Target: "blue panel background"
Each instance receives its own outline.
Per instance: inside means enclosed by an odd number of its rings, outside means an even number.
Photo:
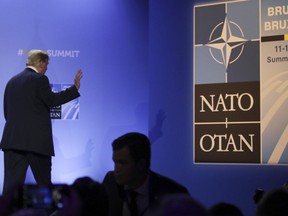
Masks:
[[[217,165],[193,164],[193,112],[193,88],[192,84],[193,74],[193,8],[194,4],[211,3],[220,2],[222,1],[186,0],[149,0],[149,42],[150,48],[149,52],[150,91],[149,110],[150,118],[155,115],[160,110],[164,110],[166,114],[166,118],[163,124],[163,136],[153,145],[152,165],[154,169],[181,182],[188,187],[192,195],[198,199],[208,207],[217,202],[223,201],[232,203],[241,208],[245,216],[249,216],[254,215],[255,207],[253,197],[256,188],[262,188],[265,190],[280,186],[286,182],[288,178],[288,166],[274,165]],[[161,82],[161,88],[158,86]]]
[[[47,1],[29,0],[25,1],[19,0],[0,1],[0,27],[1,31],[0,40],[0,104],[0,125],[1,135],[4,124],[3,111],[3,94],[6,83],[10,77],[23,70],[27,57],[27,49],[45,49],[51,53],[47,74],[52,84],[67,84],[72,83],[77,69],[82,68],[84,75],[81,85],[80,110],[79,120],[53,120],[53,133],[56,157],[53,158],[52,177],[53,182],[65,182],[70,183],[80,176],[89,175],[100,181],[108,170],[113,169],[111,146],[111,141],[119,135],[132,130],[148,133],[148,75],[147,71],[148,51],[148,1],[90,0],[77,1],[55,0]],[[60,51],[73,51],[75,54],[67,57],[57,54]],[[25,181],[29,182],[35,182],[30,170]],[[3,153],[0,154],[1,173],[3,173]],[[0,183],[2,189],[3,178],[1,176]]]
[[[53,126],[56,156],[53,160],[52,176],[54,182],[63,182],[70,183],[79,176],[88,175],[100,181],[108,170],[113,169],[111,146],[111,140],[128,131],[140,131],[149,135],[152,140],[152,169],[170,177],[187,186],[192,195],[208,207],[219,201],[226,201],[238,205],[246,215],[253,215],[255,206],[252,198],[256,188],[270,189],[287,181],[288,177],[287,166],[199,165],[193,164],[193,70],[193,3],[213,2],[217,1],[171,0],[60,0],[0,0],[0,113],[3,113],[3,94],[5,85],[9,78],[23,69],[27,56],[17,54],[18,50],[39,48],[53,50],[69,50],[80,51],[78,57],[51,57],[47,75],[52,83],[72,83],[76,69],[82,68],[84,75],[81,88],[80,109],[80,120],[53,121]],[[0,153],[0,191],[3,181],[3,154]],[[4,125],[4,117],[0,115],[0,134]],[[30,172],[27,176],[27,182],[35,182]]]

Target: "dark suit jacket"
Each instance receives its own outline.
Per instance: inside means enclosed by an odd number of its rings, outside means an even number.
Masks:
[[[47,76],[40,74],[29,68],[26,68],[25,70],[10,79],[6,86],[4,96],[4,116],[6,120],[0,146],[1,150],[19,150],[28,151],[50,156],[54,156],[54,149],[52,137],[52,129],[50,115],[50,108],[59,105],[63,104],[80,96],[77,89],[74,85],[64,91],[57,93],[52,92]]]
[[[159,174],[152,171],[150,171],[149,188],[149,205],[148,210],[154,206],[159,199],[166,195],[171,194],[176,194],[180,193],[189,194],[188,190],[186,188],[175,181]],[[106,186],[109,198],[109,216],[122,216],[122,209],[125,198],[124,187],[116,183],[116,180],[113,171],[109,171],[104,178],[103,183]]]

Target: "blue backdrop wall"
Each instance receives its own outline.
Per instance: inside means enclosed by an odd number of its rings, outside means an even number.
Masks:
[[[170,177],[187,186],[192,196],[198,199],[207,207],[219,201],[225,201],[233,203],[240,207],[246,215],[253,215],[254,209],[253,196],[256,188],[269,189],[282,184],[288,180],[287,166],[227,165],[217,165],[193,164],[193,15],[193,4],[212,1],[176,0],[86,0],[77,1],[55,0],[47,1],[25,0],[1,0],[0,26],[1,30],[0,41],[0,100],[2,104],[5,85],[9,78],[23,69],[26,61],[28,49],[44,49],[50,52],[51,58],[47,75],[52,83],[72,83],[74,74],[78,68],[82,68],[84,75],[81,88],[80,109],[79,120],[53,120],[53,127],[56,156],[53,160],[52,176],[54,182],[63,182],[70,183],[78,177],[88,175],[101,182],[107,170],[113,169],[111,146],[111,140],[128,131],[139,131],[149,135],[152,141],[152,169]],[[3,177],[3,154],[0,154],[0,172]],[[5,119],[0,115],[0,131],[2,131]],[[25,181],[34,182],[30,171]],[[0,113],[4,112],[0,104]],[[0,178],[0,186],[4,179]]]
[[[0,83],[1,135],[4,124],[3,109],[3,95],[5,86],[9,78],[24,69],[27,57],[27,51],[31,49],[43,49],[48,51],[50,55],[50,63],[46,74],[53,84],[67,84],[72,83],[77,69],[81,67],[85,75],[81,84],[79,106],[79,120],[53,120],[53,135],[56,155],[53,159],[52,176],[54,182],[72,182],[78,176],[89,175],[101,181],[105,173],[113,168],[111,148],[111,141],[118,136],[128,131],[140,131],[147,134],[148,128],[148,1],[93,0],[75,1],[41,1],[29,0],[24,2],[19,0],[5,1],[0,2],[1,13],[0,18],[1,33],[0,40],[0,66],[1,76]],[[30,170],[26,182],[35,182]],[[3,175],[3,157],[1,153],[1,175]],[[4,179],[0,178],[1,184]]]
[[[150,128],[154,120],[150,118],[154,116],[161,110],[164,110],[166,117],[163,123],[162,137],[154,143],[153,150],[153,158],[152,165],[154,169],[179,181],[188,187],[192,195],[197,198],[208,207],[217,202],[224,201],[233,203],[240,207],[245,215],[249,216],[254,215],[255,205],[253,200],[253,196],[256,188],[262,188],[266,190],[279,186],[286,182],[288,178],[287,166],[274,165],[215,165],[193,164],[193,92],[193,26],[193,5],[200,3],[205,3],[220,2],[222,1],[162,0],[151,0],[149,3],[149,52],[150,96],[149,100]]]

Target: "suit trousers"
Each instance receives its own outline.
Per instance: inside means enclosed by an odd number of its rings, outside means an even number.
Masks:
[[[29,166],[30,166],[32,172],[36,183],[40,186],[47,186],[51,185],[51,166],[52,168],[51,156],[43,155],[31,152],[22,151],[14,150],[4,150],[4,175],[3,194],[7,193],[11,189],[19,185],[23,185],[25,181],[27,171]]]

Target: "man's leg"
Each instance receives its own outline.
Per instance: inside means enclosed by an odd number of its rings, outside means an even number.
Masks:
[[[35,180],[39,186],[47,186],[51,185],[51,166],[52,168],[51,156],[42,155],[34,153],[27,153],[28,161],[31,168],[31,170],[35,179]]]
[[[8,192],[14,187],[24,184],[28,167],[28,162],[26,158],[26,153],[24,152],[19,151],[5,150],[4,153],[4,175],[3,194],[4,194]]]

